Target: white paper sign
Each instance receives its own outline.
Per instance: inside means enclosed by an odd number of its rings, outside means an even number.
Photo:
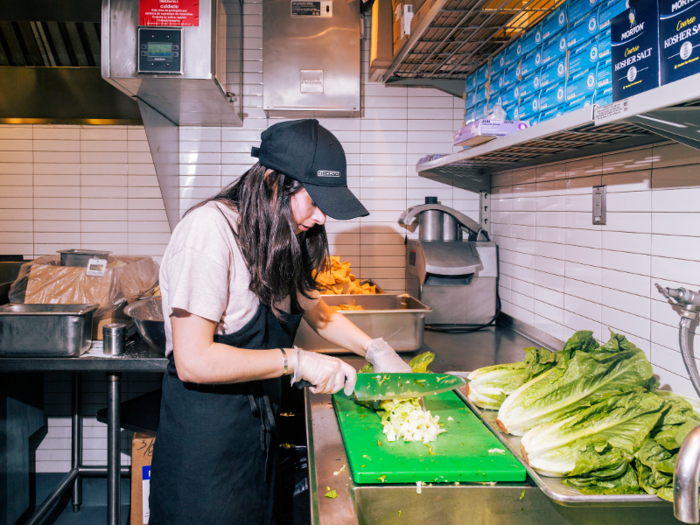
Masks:
[[[89,260],[86,270],[87,276],[102,277],[105,275],[106,270],[108,261],[104,259],[93,258]]]

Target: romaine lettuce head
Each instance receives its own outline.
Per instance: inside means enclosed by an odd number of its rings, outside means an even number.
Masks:
[[[593,341],[577,333],[567,342],[569,359],[565,358],[554,367],[521,386],[506,399],[499,410],[497,423],[505,432],[519,436],[534,427],[551,421],[615,395],[630,391],[639,386],[648,387],[653,379],[653,370],[643,352],[619,334],[612,333],[610,340],[607,344],[593,349]]]
[[[494,410],[498,409],[506,398],[520,386],[526,382],[550,369],[558,363],[560,353],[551,352],[543,348],[529,347],[524,349],[526,356],[525,361],[484,367],[471,372],[468,377],[471,381],[466,387],[469,400],[479,407]]]
[[[659,397],[640,387],[631,392],[613,396],[554,421],[533,428],[524,435],[521,442],[523,456],[532,468],[546,476],[557,477],[567,476],[603,479],[613,479],[621,477],[667,407]]]
[[[491,366],[476,370],[469,374],[468,378],[472,381],[466,385],[468,399],[480,408],[497,410],[509,394],[516,390],[522,384],[526,374],[526,367],[524,362],[516,362],[511,364]]]

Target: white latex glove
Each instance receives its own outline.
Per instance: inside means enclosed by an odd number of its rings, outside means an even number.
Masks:
[[[322,354],[305,351],[295,346],[292,361],[294,365],[294,374],[292,378],[292,384],[302,380],[306,380],[313,385],[310,389],[313,393],[334,393],[344,388],[345,395],[351,395],[354,389],[356,378],[356,371],[352,366],[337,358]]]
[[[373,365],[374,372],[381,373],[411,373],[412,371],[409,365],[401,359],[393,348],[381,338],[371,340],[367,348],[366,355],[366,360]]]

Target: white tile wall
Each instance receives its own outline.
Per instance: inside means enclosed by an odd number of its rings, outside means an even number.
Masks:
[[[144,130],[140,126],[116,127],[14,125],[0,127],[0,254],[21,254],[30,258],[68,247],[103,248],[121,254],[148,255],[160,260],[168,241],[170,232]],[[389,292],[405,291],[404,233],[397,223],[400,212],[430,195],[478,220],[478,195],[418,177],[414,169],[418,159],[426,154],[452,153],[451,133],[462,125],[463,100],[432,89],[390,88],[368,81],[369,45],[365,39],[362,46],[362,118],[320,120],[339,138],[348,156],[348,184],[371,212],[370,217],[344,222],[329,220],[327,226],[332,252],[350,260],[358,277],[372,279]],[[180,159],[181,211],[239,178],[253,163],[249,149],[259,143],[261,132],[277,121],[265,118],[262,106],[262,1],[245,1],[244,108],[246,115],[243,128],[180,128]],[[37,448],[36,471],[59,472],[69,470],[69,378],[64,375],[46,374],[48,432]],[[96,391],[83,395],[88,405],[85,427],[86,462],[106,462],[106,428],[94,420],[94,411],[107,400],[101,377],[90,382]],[[139,381],[124,380],[125,396],[155,389],[158,384],[151,379]],[[365,22],[365,35],[370,35],[368,17]]]
[[[143,128],[136,126],[106,127],[26,125],[0,125],[0,244],[0,254],[20,254],[29,258],[53,253],[64,248],[106,249],[118,254],[160,256],[167,242],[169,230],[154,168]]]
[[[501,276],[500,289],[504,312],[530,324],[558,339],[565,340],[576,330],[590,329],[601,342],[609,338],[608,327],[626,335],[648,355],[662,384],[682,393],[696,397],[682,362],[678,345],[678,314],[653,287],[656,281],[666,286],[699,288],[700,281],[700,154],[688,147],[676,144],[666,144],[539,167],[526,173],[505,171],[492,176],[493,232],[500,248]],[[592,225],[592,185],[607,185],[607,225]],[[533,265],[531,241],[536,238]]]

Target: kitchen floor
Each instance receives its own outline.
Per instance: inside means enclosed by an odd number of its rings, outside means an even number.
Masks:
[[[74,513],[70,504],[60,514],[47,518],[42,525],[95,525],[107,522],[107,507],[100,505],[83,505],[78,513]],[[122,505],[121,512],[121,524],[125,525],[129,523],[130,505]]]

